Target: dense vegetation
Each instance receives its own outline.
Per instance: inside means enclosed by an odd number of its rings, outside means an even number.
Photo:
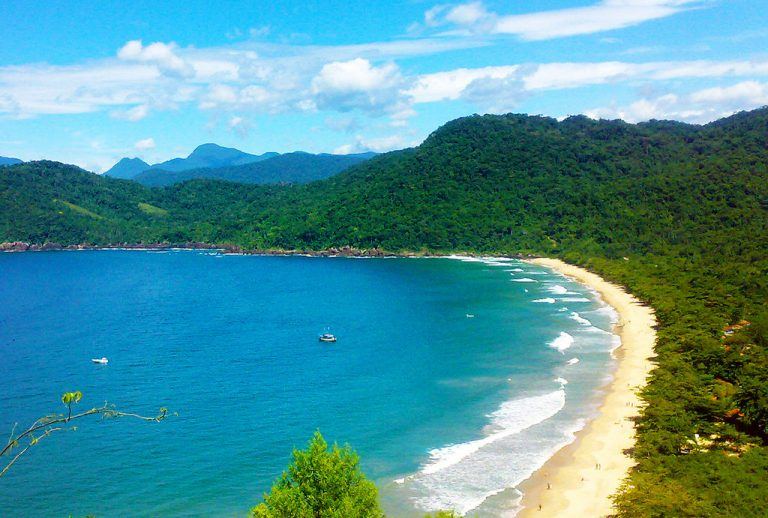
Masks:
[[[383,514],[378,503],[378,492],[374,484],[366,478],[359,468],[359,458],[349,446],[341,447],[335,445],[330,449],[320,433],[316,432],[306,450],[294,450],[292,463],[264,497],[264,501],[251,510],[251,517],[256,518],[381,518]]]
[[[768,497],[768,282],[768,108],[698,126],[656,121],[638,125],[573,117],[560,122],[548,118],[514,115],[469,117],[454,121],[437,130],[418,148],[382,155],[330,179],[305,185],[263,186],[196,180],[161,189],[149,189],[132,182],[104,178],[49,161],[0,168],[0,241],[87,243],[200,241],[237,244],[247,248],[322,249],[333,246],[378,247],[391,251],[529,253],[561,257],[622,284],[655,308],[660,326],[657,347],[657,367],[643,395],[648,405],[638,423],[639,439],[633,453],[639,463],[618,499],[621,516],[761,516]],[[725,332],[725,326],[743,321],[742,325]]]

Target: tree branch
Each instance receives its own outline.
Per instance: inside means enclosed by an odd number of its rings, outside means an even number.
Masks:
[[[159,422],[165,419],[168,413],[167,408],[161,408],[157,416],[144,416],[139,414],[119,411],[115,409],[107,403],[100,407],[95,407],[75,415],[71,414],[71,403],[66,403],[68,412],[67,416],[60,414],[52,414],[39,418],[29,427],[21,433],[15,436],[14,434],[17,424],[14,426],[7,444],[0,451],[0,457],[6,456],[25,439],[30,438],[29,443],[24,446],[22,450],[17,453],[0,472],[0,479],[13,466],[16,461],[41,440],[54,432],[66,429],[56,425],[67,423],[93,415],[100,415],[104,418],[111,418],[128,417],[150,422]],[[43,430],[42,435],[36,437],[34,433]]]

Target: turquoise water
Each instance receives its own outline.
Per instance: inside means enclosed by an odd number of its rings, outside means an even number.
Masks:
[[[385,507],[391,515],[408,516],[447,506],[477,515],[497,515],[514,510],[515,487],[594,413],[596,393],[611,370],[611,312],[587,289],[545,269],[514,261],[435,259],[365,259],[229,256],[206,252],[90,251],[0,255],[0,434],[50,411],[62,411],[59,395],[66,390],[82,390],[84,408],[110,401],[122,409],[151,415],[162,405],[179,414],[159,424],[128,420],[92,421],[44,440],[0,482],[0,509],[3,516],[83,515],[112,516],[244,516],[288,463],[292,446],[303,446],[316,428],[329,440],[352,444],[361,455],[363,468],[380,486]],[[316,337],[329,325],[339,339],[334,345],[321,345]],[[90,358],[108,356],[107,366],[92,364]]]

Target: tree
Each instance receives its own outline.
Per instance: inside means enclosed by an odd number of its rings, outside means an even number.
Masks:
[[[152,422],[159,422],[166,418],[168,412],[166,408],[161,408],[157,416],[151,417],[142,416],[138,414],[119,411],[106,402],[100,407],[95,407],[81,413],[72,414],[72,405],[79,403],[83,396],[80,391],[65,392],[60,399],[67,408],[67,415],[53,413],[42,417],[33,422],[30,426],[15,436],[15,426],[7,443],[0,451],[0,458],[5,464],[0,471],[0,477],[4,476],[16,462],[34,446],[38,444],[41,440],[58,431],[67,430],[76,430],[75,426],[70,426],[71,422],[95,415],[100,415],[103,419],[108,418],[129,417]],[[18,448],[22,448],[7,461],[3,457],[10,457]]]
[[[310,441],[306,450],[294,450],[292,463],[272,487],[270,492],[264,495],[264,501],[252,509],[251,516],[257,518],[363,518],[384,517],[378,502],[378,494],[375,485],[365,477],[359,467],[359,456],[347,445],[340,447],[336,444],[330,449],[318,430]]]

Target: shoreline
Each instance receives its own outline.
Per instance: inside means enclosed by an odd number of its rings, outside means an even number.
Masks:
[[[517,517],[568,516],[580,514],[591,517],[613,515],[612,498],[635,462],[623,452],[633,446],[635,432],[631,419],[637,416],[643,403],[635,392],[644,385],[653,365],[656,321],[652,310],[620,287],[583,268],[568,264],[560,260],[525,254],[504,254],[461,252],[442,253],[426,252],[391,252],[376,248],[362,249],[349,246],[319,250],[248,250],[235,245],[199,243],[119,243],[99,246],[84,244],[63,246],[55,243],[41,245],[13,242],[0,244],[0,252],[16,252],[98,250],[151,251],[164,250],[214,250],[227,255],[331,257],[348,258],[447,258],[514,259],[546,267],[575,280],[598,293],[599,297],[616,311],[619,319],[612,332],[621,338],[621,343],[609,353],[617,360],[612,380],[600,387],[598,414],[576,433],[573,440],[556,451],[530,476],[516,487],[523,495],[516,501]]]
[[[174,250],[213,250],[232,255],[283,256],[330,257],[387,258],[448,258],[453,257],[509,259],[527,260],[539,257],[532,254],[503,254],[468,252],[403,251],[395,252],[375,247],[371,248],[360,248],[349,246],[332,247],[318,250],[308,249],[249,249],[228,243],[216,244],[196,242],[169,243],[165,242],[145,243],[117,243],[98,245],[84,243],[63,245],[52,241],[41,244],[18,241],[0,243],[0,253],[11,253],[57,251],[151,251]]]
[[[612,380],[601,388],[604,394],[596,416],[575,434],[575,439],[560,449],[517,488],[523,493],[518,517],[567,516],[603,517],[614,514],[612,498],[635,462],[623,452],[634,445],[635,431],[632,419],[638,415],[643,403],[637,394],[638,389],[645,385],[653,365],[656,320],[651,308],[643,304],[619,286],[606,281],[596,274],[556,259],[537,258],[526,260],[534,264],[547,267],[576,280],[599,293],[604,302],[616,310],[620,319],[613,329],[621,338],[621,344],[611,352],[617,361]]]

